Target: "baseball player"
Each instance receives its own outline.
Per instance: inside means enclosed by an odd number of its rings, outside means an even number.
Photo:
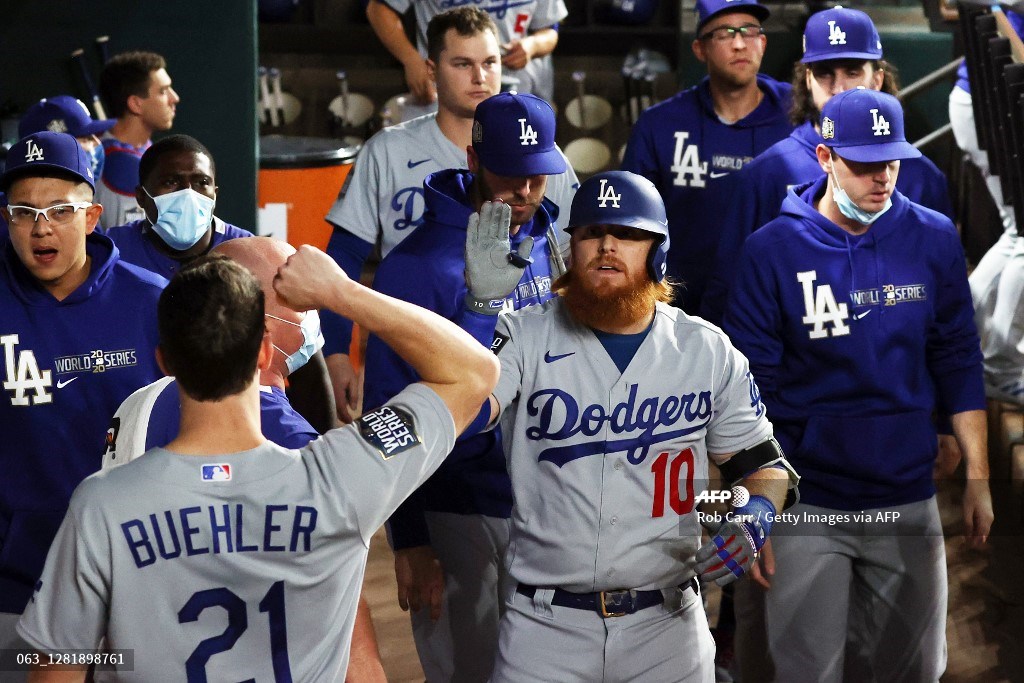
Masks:
[[[881,42],[876,28],[868,15],[858,10],[836,7],[811,15],[804,30],[804,53],[801,61],[794,66],[792,122],[798,125],[789,137],[775,144],[746,167],[735,179],[737,190],[742,193],[742,201],[731,202],[725,215],[716,261],[701,310],[702,316],[715,323],[721,321],[738,256],[748,235],[777,216],[789,188],[819,178],[822,172],[814,151],[821,140],[818,124],[822,107],[834,94],[860,86],[896,95],[895,69],[884,60]],[[928,158],[920,156],[906,160],[901,167],[898,190],[910,200],[952,217],[952,208],[945,176]]]
[[[665,207],[653,183],[627,171],[597,174],[582,184],[571,206],[571,270],[553,285],[560,296],[544,304],[499,317],[492,344],[502,364],[501,377],[486,409],[492,421],[499,413],[515,501],[506,564],[510,577],[492,681],[709,681],[714,679],[714,647],[697,589],[696,573],[723,586],[750,570],[782,504],[792,472],[776,444],[745,360],[720,330],[667,305],[673,288],[664,280],[669,241]],[[729,482],[742,481],[751,495],[702,547],[694,496],[706,487],[709,458],[718,464]],[[493,257],[467,260],[470,302],[503,289],[494,282],[513,266]],[[507,230],[482,243],[499,245],[489,253],[507,251]],[[487,236],[494,221],[482,210],[479,230]],[[468,313],[481,319],[491,308]]]
[[[383,257],[424,221],[424,178],[440,170],[466,168],[466,149],[472,142],[473,115],[478,104],[499,92],[501,69],[497,26],[486,12],[474,6],[464,6],[438,14],[430,20],[426,34],[429,74],[438,87],[438,113],[386,128],[372,137],[363,148],[339,197],[325,219],[335,227],[327,250],[351,277],[357,279],[369,253],[376,248]],[[327,362],[331,372],[339,418],[349,422],[359,403],[359,383],[348,357],[352,331],[350,322],[326,312],[324,318]],[[549,177],[547,195],[561,210],[563,224],[579,180],[567,163],[564,172]]]
[[[921,154],[905,140],[902,109],[896,98],[867,88],[838,93],[823,108],[817,157],[824,177],[789,191],[779,217],[749,237],[737,267],[737,279],[726,316],[725,332],[748,357],[781,444],[803,476],[796,524],[777,527],[773,540],[776,570],[767,595],[768,638],[779,681],[938,680],[945,666],[946,583],[943,540],[932,475],[937,446],[931,415],[936,406],[949,415],[968,470],[962,506],[967,537],[977,546],[985,541],[992,522],[980,353],[959,237],[949,218],[912,202],[895,189],[903,161]]]
[[[171,129],[180,98],[174,90],[163,56],[149,52],[128,52],[113,56],[104,66],[99,83],[100,93],[116,123],[102,138],[106,159],[102,181],[97,183],[97,201],[105,207],[104,226],[108,228],[144,218],[144,212],[136,200],[136,187],[139,182],[139,166],[142,155],[151,146],[153,133]]]
[[[499,30],[502,64],[507,70],[505,74],[517,80],[517,92],[534,94],[548,101],[553,101],[554,71],[551,56],[558,42],[558,23],[569,14],[563,0],[523,0],[511,5],[505,2],[481,2],[476,4],[493,18]],[[425,67],[423,58],[428,52],[428,25],[431,18],[454,5],[444,0],[371,0],[366,7],[367,18],[381,42],[403,66],[408,87],[421,103],[431,102],[435,98],[429,67]],[[401,18],[410,8],[414,9],[417,29],[416,47],[407,39]]]
[[[0,187],[8,197],[0,211],[9,225],[10,241],[0,262],[0,349],[3,364],[0,409],[4,471],[0,481],[0,649],[16,647],[14,625],[29,599],[74,487],[97,468],[96,455],[110,417],[126,395],[161,376],[152,352],[157,345],[156,303],[166,280],[121,261],[111,239],[94,232],[103,208],[93,202],[94,179],[89,156],[73,137],[66,133],[40,132],[18,141],[8,152]],[[12,672],[0,673],[3,682],[20,679]]]
[[[266,325],[276,352],[268,367],[260,368],[259,385],[261,431],[266,439],[285,448],[300,449],[319,436],[315,428],[292,407],[285,392],[286,377],[306,363],[321,343],[316,310],[299,313],[283,305],[272,286],[274,276],[295,249],[287,243],[266,237],[255,237],[247,240],[229,240],[214,248],[211,253],[222,254],[242,265],[256,277],[264,292]],[[171,377],[166,377],[136,391],[123,402],[112,419],[101,469],[109,469],[139,457],[147,450],[169,444],[178,435],[181,415],[177,382]],[[381,682],[385,680],[369,606],[361,595],[355,619],[352,642],[352,657],[346,679],[349,683]]]
[[[19,121],[18,132],[19,139],[44,131],[59,132],[66,132],[74,136],[90,156],[93,178],[99,178],[104,165],[105,156],[103,148],[97,135],[102,134],[114,124],[114,120],[100,121],[94,120],[85,104],[74,97],[63,95],[42,99],[28,109]],[[6,244],[8,232],[6,222],[0,216],[0,246]],[[4,196],[0,191],[0,206],[8,205]]]
[[[987,153],[979,147],[970,85],[965,61],[959,69],[957,82],[949,97],[950,119],[958,147],[967,154],[978,168],[995,203],[1002,221],[1003,231],[999,238],[978,263],[969,278],[975,310],[975,321],[980,333],[984,358],[986,393],[992,398],[1019,404],[1024,403],[1024,353],[1017,347],[1024,333],[1024,308],[1020,305],[1024,289],[1024,241],[1018,237],[1014,210],[1004,202],[1000,177],[991,175]],[[1005,9],[1005,15],[1019,36],[1024,34],[1024,15]]]
[[[696,315],[714,261],[722,216],[728,204],[735,203],[737,195],[730,182],[732,175],[764,150],[788,135],[794,129],[787,119],[791,87],[758,72],[768,42],[761,25],[771,13],[755,0],[701,0],[697,1],[698,26],[691,48],[696,58],[707,65],[708,76],[699,83],[645,111],[634,126],[621,167],[653,180],[665,201],[673,241],[687,246],[669,253],[668,275],[685,283],[675,304]]]
[[[460,440],[444,465],[389,521],[390,540],[395,551],[400,605],[411,607],[414,639],[428,680],[487,681],[497,640],[500,597],[501,560],[506,546],[512,496],[498,432],[489,432]],[[500,310],[504,305],[517,309],[550,299],[552,278],[548,235],[556,208],[545,196],[546,179],[565,170],[564,158],[554,145],[555,117],[550,105],[535,96],[502,93],[480,103],[476,108],[473,141],[467,152],[469,170],[447,170],[429,175],[425,182],[425,223],[393,249],[378,267],[373,286],[377,291],[423,306],[461,324],[464,313],[467,226],[470,216],[489,200],[500,200],[509,206],[514,233],[512,242],[520,268],[515,290],[482,304]],[[412,367],[371,336],[366,351],[366,406],[383,404],[416,377]],[[490,345],[491,335],[476,335],[482,346]]]
[[[422,380],[352,425],[332,431],[297,452],[267,442],[260,432],[258,374],[277,354],[265,332],[263,297],[258,281],[241,266],[223,257],[205,256],[176,275],[159,301],[160,363],[178,378],[182,406],[182,430],[168,446],[86,480],[75,495],[18,632],[37,650],[96,649],[102,639],[110,649],[134,649],[134,669],[107,676],[119,680],[339,680],[345,675],[357,598],[371,536],[397,504],[436,468],[496,381],[498,364],[488,352],[454,325],[422,309],[381,296],[347,279],[329,256],[306,246],[280,270],[274,289],[297,310],[329,305],[389,342],[415,367]],[[44,669],[36,671],[39,681],[70,680]]]
[[[226,240],[251,236],[250,232],[224,222],[213,215],[217,194],[215,163],[211,154],[201,142],[187,135],[173,135],[162,139],[148,148],[140,160],[134,193],[145,216],[129,223],[109,228],[108,233],[118,247],[124,260],[169,278],[184,264]]]

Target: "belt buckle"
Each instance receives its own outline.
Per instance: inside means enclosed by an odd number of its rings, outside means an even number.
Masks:
[[[619,617],[636,612],[636,594],[634,590],[621,589],[623,590],[605,591],[600,592],[600,615],[604,618]],[[621,611],[609,611],[609,607],[615,609]]]

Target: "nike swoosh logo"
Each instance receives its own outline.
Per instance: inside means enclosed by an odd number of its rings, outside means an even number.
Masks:
[[[868,309],[860,313],[853,316],[855,320],[859,320],[863,318],[869,314],[873,309]]]
[[[710,178],[714,179],[724,177],[730,174],[728,173],[730,172],[725,172],[719,173],[715,172],[711,172],[710,174]]]
[[[61,389],[68,385],[72,382],[80,378],[76,376],[70,379],[61,381],[59,380],[56,385],[56,389]]]
[[[407,164],[407,168],[411,169],[416,167],[431,160],[430,158],[429,158],[418,161],[408,160]]]
[[[575,354],[575,352],[571,352],[563,354],[557,355],[552,355],[550,351],[545,353],[544,359],[546,363],[552,363],[563,358],[570,356]]]

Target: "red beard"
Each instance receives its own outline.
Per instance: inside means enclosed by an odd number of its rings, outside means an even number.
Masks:
[[[611,331],[636,324],[650,316],[654,309],[659,293],[658,285],[650,280],[646,272],[630,273],[627,282],[618,285],[607,282],[593,284],[580,276],[580,270],[585,271],[601,264],[603,259],[597,258],[581,270],[573,266],[558,284],[564,287],[560,294],[573,318],[586,326],[605,331]],[[620,267],[619,263],[608,263]]]

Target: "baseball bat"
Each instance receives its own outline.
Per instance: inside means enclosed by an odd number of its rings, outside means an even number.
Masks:
[[[572,75],[572,80],[576,83],[577,91],[577,100],[579,108],[579,124],[581,129],[588,130],[587,124],[586,103],[585,83],[586,75],[584,71],[575,71]]]
[[[286,124],[285,123],[284,98],[283,98],[281,82],[281,74],[279,69],[272,67],[269,71],[272,90],[273,88],[273,101],[278,113],[282,125]]]
[[[97,120],[107,120],[106,114],[98,93],[89,74],[88,69],[84,57],[84,50],[80,48],[71,53],[72,60],[77,66],[90,97],[95,115]]]
[[[272,105],[270,98],[270,93],[268,81],[268,73],[265,67],[260,66],[258,71],[260,84],[261,96],[261,120],[265,118],[267,123],[276,128],[278,125],[277,109]]]
[[[100,58],[100,64],[105,65],[109,60],[109,36],[106,35],[96,37],[95,42],[97,52]]]
[[[1014,60],[1018,63],[1024,63],[1024,42],[1016,32],[1000,6],[996,4],[991,7],[992,14],[995,18],[999,34],[1009,40]]]
[[[349,90],[347,78],[347,71],[340,70],[335,74],[339,85],[339,95],[341,98],[341,106],[342,116],[341,114],[342,125],[349,126]]]

